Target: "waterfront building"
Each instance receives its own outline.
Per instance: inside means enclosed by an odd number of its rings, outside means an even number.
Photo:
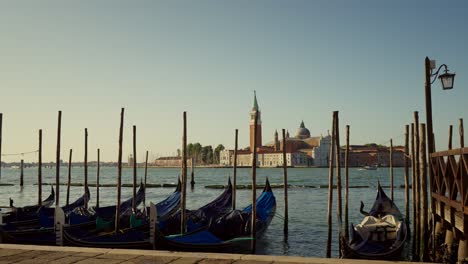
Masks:
[[[160,167],[181,167],[182,165],[182,158],[179,156],[169,156],[165,157],[160,157],[158,158],[154,161],[154,165]],[[187,158],[187,166],[191,166],[192,160],[191,158]]]
[[[238,150],[237,166],[251,166],[252,158],[254,147],[254,130],[255,114],[258,114],[257,127],[257,166],[262,167],[277,167],[283,165],[283,156],[282,154],[283,148],[286,148],[286,162],[288,166],[299,167],[315,166],[322,167],[328,166],[330,151],[331,135],[323,136],[311,137],[310,132],[305,126],[303,120],[293,137],[289,137],[289,130],[286,135],[286,143],[279,139],[278,133],[276,130],[273,136],[274,140],[264,145],[262,143],[262,124],[261,113],[256,96],[254,93],[254,101],[252,109],[250,113],[250,146],[244,149]],[[229,166],[233,165],[234,150],[224,150],[220,152],[220,165]]]
[[[390,149],[385,146],[380,146],[376,144],[367,144],[365,145],[351,145],[349,155],[349,166],[352,167],[375,166],[384,167],[388,167],[390,163]],[[393,153],[392,162],[394,167],[404,167],[404,146],[395,146],[393,149]]]
[[[134,160],[133,156],[131,153],[128,157],[128,161],[127,166],[131,167],[132,165],[133,167]]]

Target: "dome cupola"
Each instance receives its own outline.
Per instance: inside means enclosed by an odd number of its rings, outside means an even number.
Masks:
[[[302,121],[299,128],[297,129],[295,137],[301,139],[309,138],[310,136],[310,132],[305,126],[303,121]]]

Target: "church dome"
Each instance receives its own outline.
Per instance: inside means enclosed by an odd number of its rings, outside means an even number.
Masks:
[[[295,137],[298,138],[302,139],[309,138],[310,136],[310,131],[306,128],[305,127],[304,122],[302,121],[299,128],[297,129]]]

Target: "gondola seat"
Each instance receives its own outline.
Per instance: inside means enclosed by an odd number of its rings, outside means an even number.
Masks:
[[[372,216],[366,216],[361,223],[355,226],[355,229],[363,239],[365,242],[366,240],[373,241],[383,241],[396,240],[397,236],[397,230],[400,229],[401,222],[396,219],[393,215],[386,215],[385,217],[379,218]]]

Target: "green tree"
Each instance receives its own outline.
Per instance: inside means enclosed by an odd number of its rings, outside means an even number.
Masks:
[[[220,144],[215,148],[214,153],[214,163],[219,164],[220,162],[220,152],[226,148],[221,144]]]
[[[202,146],[201,144],[197,142],[198,143],[193,144],[193,149],[192,156],[195,160],[197,162],[201,161],[200,160],[202,150]]]
[[[201,159],[203,163],[208,164],[212,164],[213,162],[213,150],[211,145],[207,146],[204,146],[201,151]]]
[[[191,143],[190,142],[187,146],[187,155],[188,157],[192,157],[193,153],[193,144]]]

